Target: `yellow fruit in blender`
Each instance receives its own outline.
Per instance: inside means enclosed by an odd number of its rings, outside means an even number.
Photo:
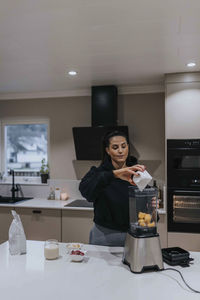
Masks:
[[[145,223],[149,224],[151,221],[151,215],[149,214],[145,214],[145,215],[144,219]]]
[[[142,212],[139,212],[138,215],[139,220],[140,219],[144,219],[146,214]]]
[[[144,220],[145,219],[139,219],[138,222],[139,225],[142,226],[146,226],[146,224]]]
[[[142,222],[138,224],[143,227],[147,225],[146,224],[145,222]]]
[[[149,227],[154,227],[155,226],[155,222],[153,222],[146,225]]]

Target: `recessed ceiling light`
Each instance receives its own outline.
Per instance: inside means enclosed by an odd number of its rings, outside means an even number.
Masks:
[[[187,63],[187,67],[192,67],[196,66],[196,63],[194,62],[189,62],[191,63]]]
[[[73,70],[72,70],[67,73],[71,76],[73,76],[77,75],[77,72]]]

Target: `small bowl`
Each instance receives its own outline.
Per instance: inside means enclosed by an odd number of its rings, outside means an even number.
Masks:
[[[69,253],[71,250],[78,250],[82,249],[83,245],[84,244],[74,242],[72,243],[68,243],[66,246],[66,247]]]
[[[69,255],[70,255],[71,262],[72,261],[79,262],[83,261],[84,258],[86,254],[86,251],[78,250],[72,249],[74,250],[71,250]],[[77,251],[77,255],[76,253]]]

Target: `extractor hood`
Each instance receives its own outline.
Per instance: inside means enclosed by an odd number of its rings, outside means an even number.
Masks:
[[[101,145],[102,138],[106,132],[113,130],[118,130],[124,132],[128,136],[128,126],[117,126],[118,121],[117,118],[117,87],[112,85],[108,86],[92,86],[92,92],[91,119],[92,127],[72,127],[74,140],[76,156],[77,160],[102,160]]]

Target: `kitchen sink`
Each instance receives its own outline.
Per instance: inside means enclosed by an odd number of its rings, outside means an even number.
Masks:
[[[65,207],[91,207],[91,208],[93,207],[93,203],[91,202],[86,201],[88,200],[81,199],[77,199],[75,200],[70,203],[65,205]]]
[[[0,203],[15,203],[20,201],[24,201],[29,200],[34,198],[31,197],[19,197],[11,198],[13,197],[0,196]]]

